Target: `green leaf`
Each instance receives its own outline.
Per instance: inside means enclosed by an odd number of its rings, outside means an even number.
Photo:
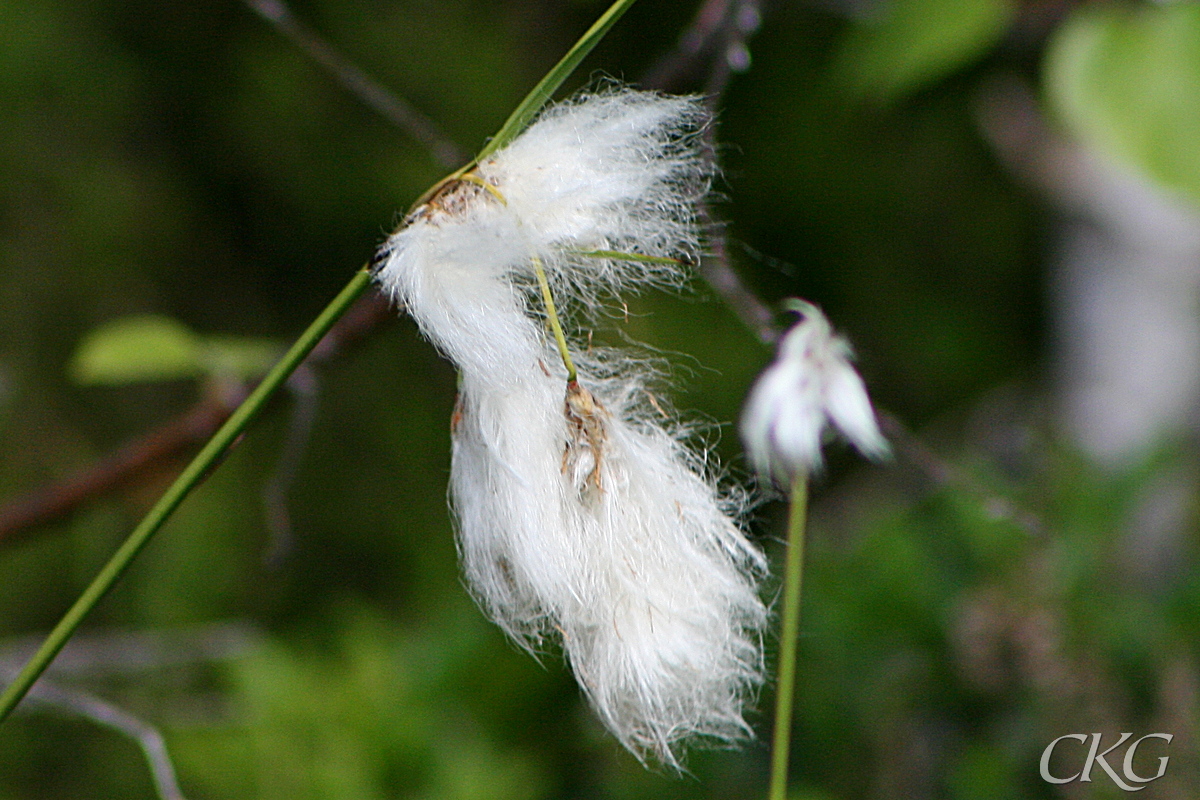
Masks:
[[[117,385],[213,376],[243,380],[257,379],[266,373],[282,354],[283,348],[274,340],[224,335],[201,337],[177,321],[161,315],[140,315],[120,319],[100,326],[86,336],[71,363],[70,372],[72,379],[80,385]]]
[[[142,381],[156,381],[197,377],[205,373],[204,347],[201,340],[190,330],[176,321],[161,315],[141,315],[121,319],[101,325],[86,336],[72,360],[69,371],[73,380],[80,385],[118,385]]]
[[[1092,5],[1077,7],[1056,33],[1047,56],[1045,77],[1050,103],[1062,123],[1083,143],[1107,154],[1164,185],[1200,202],[1200,3],[1180,2],[1155,6]]]
[[[1015,5],[1007,0],[893,0],[885,5],[884,16],[857,23],[843,42],[833,65],[833,77],[854,97],[881,102],[892,102],[913,91],[951,74],[982,56],[998,42],[1010,25],[1015,13]]]

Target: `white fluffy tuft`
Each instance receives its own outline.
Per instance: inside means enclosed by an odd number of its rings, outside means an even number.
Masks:
[[[713,165],[700,148],[699,134],[707,117],[698,98],[666,96],[623,89],[613,89],[582,96],[548,109],[524,134],[477,168],[480,175],[498,188],[513,215],[520,220],[532,254],[541,257],[556,289],[594,311],[606,295],[650,285],[681,287],[688,277],[686,265],[696,259],[700,250],[696,221],[696,203],[708,190]],[[679,263],[636,261],[579,255],[599,251],[613,251],[657,258],[679,259]],[[528,258],[518,268],[529,271]]]
[[[751,577],[765,570],[764,559],[729,518],[738,498],[720,494],[695,462],[696,457],[640,403],[640,378],[589,379],[581,370],[580,386],[595,385],[601,441],[572,463],[569,455],[573,434],[564,413],[562,376],[533,375],[518,393],[478,392],[464,384],[455,430],[451,496],[459,525],[461,555],[469,582],[481,603],[504,629],[529,648],[559,633],[577,678],[608,728],[636,755],[678,767],[674,745],[697,734],[729,740],[750,735],[740,709],[762,673],[760,633],[767,619]]]
[[[710,169],[694,138],[704,119],[697,101],[612,89],[549,109],[527,132],[476,169],[491,189],[467,181],[450,184],[414,214],[388,242],[378,278],[460,370],[460,392],[453,423],[450,495],[465,574],[480,604],[515,640],[533,651],[548,638],[560,637],[576,677],[607,727],[637,756],[678,768],[678,743],[697,735],[730,740],[751,734],[741,708],[762,677],[761,633],[767,614],[755,590],[766,561],[736,525],[738,498],[719,489],[703,461],[645,387],[652,375],[646,363],[612,351],[581,357],[578,382],[570,385],[531,302],[532,262],[541,259],[559,296],[592,313],[612,293],[649,284],[676,285],[686,277],[682,264],[583,256],[598,249],[689,260],[698,249],[693,203],[707,186]]]
[[[851,363],[852,353],[849,342],[835,334],[821,310],[806,301],[792,300],[789,307],[802,317],[780,340],[777,359],[762,372],[747,398],[740,427],[748,458],[761,477],[787,487],[796,476],[820,470],[822,437],[830,423],[866,457],[878,460],[887,457],[890,448],[880,431],[864,383]]]

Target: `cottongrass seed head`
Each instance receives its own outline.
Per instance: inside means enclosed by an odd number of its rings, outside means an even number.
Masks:
[[[717,487],[714,469],[650,388],[654,372],[647,361],[622,352],[573,347],[578,373],[572,381],[548,338],[535,289],[535,264],[544,266],[555,295],[581,315],[596,315],[620,291],[683,284],[687,263],[699,250],[694,204],[706,189],[712,171],[696,136],[705,119],[698,101],[613,88],[550,107],[523,135],[429,199],[385,245],[377,278],[460,370],[460,390],[452,421],[450,496],[466,578],[481,606],[518,643],[536,653],[549,640],[560,640],[577,679],[602,721],[635,756],[679,769],[680,743],[698,737],[727,742],[751,734],[742,716],[743,704],[762,679],[761,635],[767,616],[755,588],[766,561],[739,529],[740,496]]]
[[[747,691],[759,682],[762,668],[759,636],[766,615],[751,578],[766,569],[762,558],[730,518],[741,498],[714,489],[698,459],[644,401],[639,377],[600,378],[580,364],[580,382],[594,386],[595,393],[572,384],[566,404],[574,410],[564,415],[562,375],[534,377],[524,395],[462,391],[455,429],[451,496],[459,522],[460,547],[468,580],[481,603],[510,634],[534,650],[548,637],[559,636],[577,678],[605,724],[634,754],[677,767],[675,745],[696,735],[735,740],[750,733],[740,714]]]
[[[819,470],[822,464],[822,435],[830,424],[868,458],[883,459],[890,450],[878,427],[864,383],[852,364],[852,351],[848,342],[834,333],[826,317],[815,305],[793,298],[786,307],[800,315],[798,322],[781,337],[776,360],[764,370],[749,393],[741,421],[741,435],[751,464],[762,478],[787,487],[795,477]]]
[[[544,261],[553,286],[594,312],[603,297],[651,285],[681,287],[689,275],[685,265],[697,258],[700,249],[695,204],[708,192],[713,161],[705,154],[699,134],[708,118],[699,100],[616,88],[584,95],[549,108],[523,135],[477,168],[481,177],[499,187],[513,215],[520,219],[527,245]],[[599,257],[605,251],[644,257],[640,260]]]

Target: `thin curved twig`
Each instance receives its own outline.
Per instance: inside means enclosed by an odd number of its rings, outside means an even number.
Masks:
[[[193,665],[238,657],[260,641],[261,633],[244,622],[228,621],[188,628],[153,631],[104,630],[92,632],[74,639],[66,646],[54,665],[52,677],[43,679],[34,686],[19,710],[29,713],[41,706],[58,712],[79,716],[128,736],[137,743],[145,755],[158,796],[163,800],[183,800],[184,796],[178,784],[174,767],[162,733],[148,722],[89,692],[56,681],[69,675],[76,677],[136,673],[170,666]],[[22,663],[38,648],[40,637],[25,637],[0,640],[0,675],[14,676]]]
[[[248,6],[271,24],[301,50],[321,65],[345,88],[365,104],[391,121],[428,149],[440,166],[450,170],[468,161],[467,154],[441,132],[435,122],[417,109],[412,104],[382,86],[338,52],[333,46],[298,20],[282,0],[245,0]]]
[[[31,689],[27,700],[88,719],[99,725],[110,728],[131,738],[138,744],[145,756],[159,797],[163,800],[186,800],[177,782],[175,770],[163,736],[157,728],[116,706],[87,692],[42,680]]]
[[[681,35],[676,49],[659,60],[648,72],[642,82],[646,87],[663,91],[681,91],[696,81],[703,84],[706,106],[714,117],[732,75],[747,70],[750,64],[749,39],[759,28],[762,16],[761,0],[703,0],[690,26]],[[773,310],[746,285],[732,265],[723,230],[714,218],[709,203],[701,207],[702,220],[711,232],[710,251],[701,261],[698,273],[763,344],[773,344],[780,335]],[[715,125],[709,125],[703,133],[707,147],[715,153]]]
[[[306,452],[317,413],[319,380],[314,369],[303,366],[292,375],[287,384],[288,393],[292,401],[292,411],[285,440],[274,472],[263,488],[263,502],[269,537],[263,561],[271,568],[280,565],[291,552],[293,544],[292,524],[288,504],[288,494]]]

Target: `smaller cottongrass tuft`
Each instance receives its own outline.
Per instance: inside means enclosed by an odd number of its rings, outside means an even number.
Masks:
[[[781,338],[776,360],[766,368],[750,391],[739,427],[750,462],[762,479],[787,487],[797,477],[820,470],[822,463],[822,436],[831,424],[865,456],[877,460],[886,457],[890,449],[879,428],[863,381],[852,365],[852,349],[847,341],[834,333],[827,319],[817,306],[794,298],[786,306],[801,317]]]
[[[761,635],[768,615],[755,590],[766,561],[737,525],[745,498],[718,484],[716,471],[651,387],[658,379],[651,362],[620,351],[576,348],[575,371],[568,370],[565,341],[561,355],[548,341],[535,289],[536,270],[543,265],[551,290],[579,314],[595,316],[620,293],[649,285],[680,286],[699,248],[694,205],[707,189],[712,170],[697,136],[705,120],[699,101],[610,87],[551,108],[511,144],[431,196],[385,244],[376,278],[406,307],[426,336],[460,368],[460,390],[453,418],[450,495],[466,579],[481,606],[515,641],[536,653],[547,640],[559,638],[578,681],[603,722],[636,757],[679,769],[682,743],[697,738],[729,742],[751,735],[741,710],[763,678]]]

